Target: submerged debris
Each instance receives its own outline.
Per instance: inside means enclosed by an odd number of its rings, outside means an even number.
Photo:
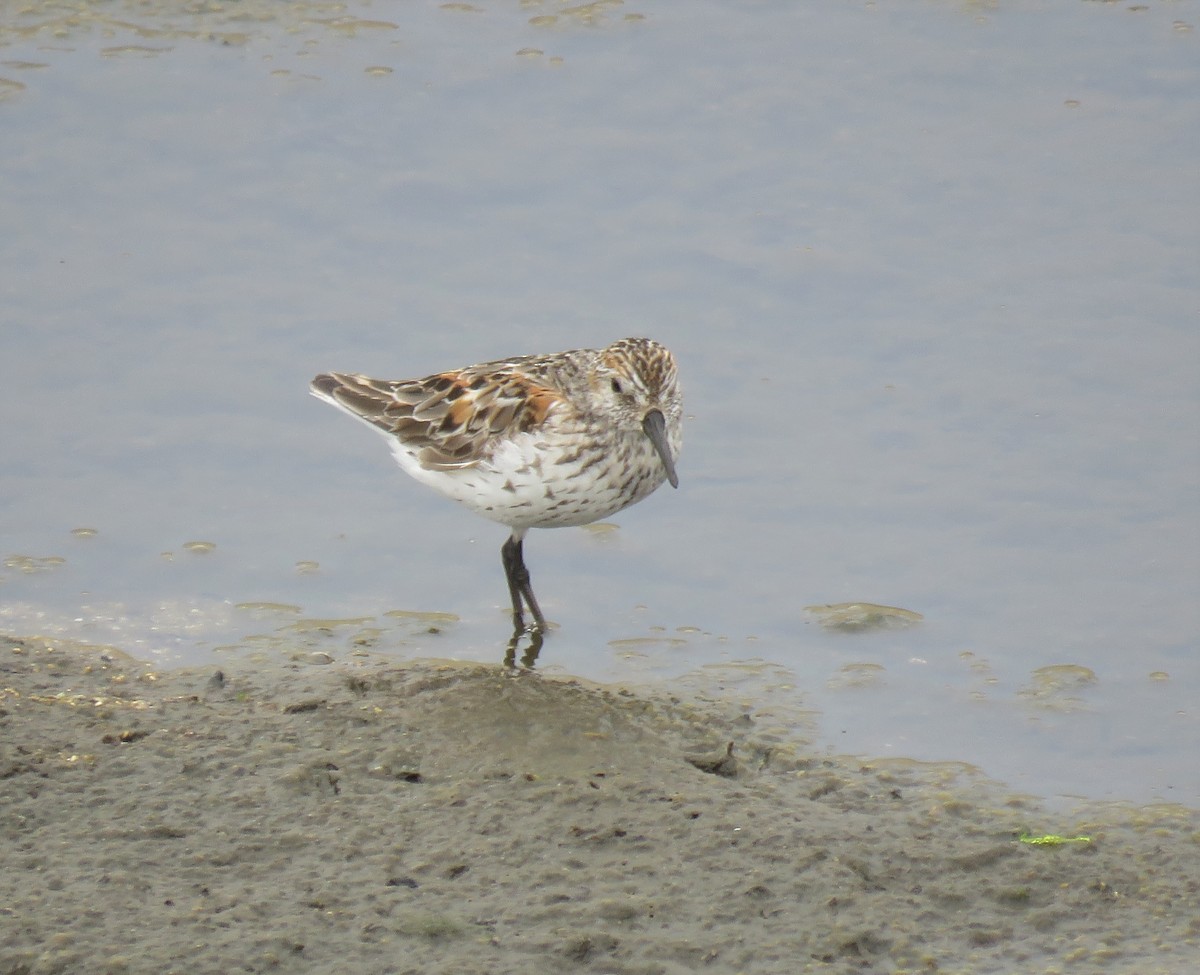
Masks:
[[[876,629],[894,629],[912,626],[924,620],[922,614],[902,608],[863,602],[852,602],[806,606],[805,611],[815,616],[820,624],[827,629],[847,631],[858,631]]]

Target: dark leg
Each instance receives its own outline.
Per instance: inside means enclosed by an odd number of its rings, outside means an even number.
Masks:
[[[514,632],[519,633],[525,630],[523,604],[527,604],[535,620],[533,629],[538,632],[545,632],[546,622],[539,608],[531,587],[530,575],[523,561],[523,534],[514,533],[502,548],[502,559],[510,592],[513,609]]]

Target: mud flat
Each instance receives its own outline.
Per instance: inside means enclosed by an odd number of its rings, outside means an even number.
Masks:
[[[1200,956],[1200,813],[1183,807],[1106,805],[1064,816],[956,766],[845,758],[766,732],[751,707],[700,697],[688,700],[485,666],[363,658],[322,666],[232,661],[223,671],[159,672],[111,650],[33,639],[0,639],[0,974],[101,972],[602,973],[780,972],[1185,973]],[[1027,842],[1050,833],[1075,842]]]

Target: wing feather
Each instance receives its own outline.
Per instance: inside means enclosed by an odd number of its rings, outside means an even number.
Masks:
[[[519,368],[542,357],[523,357],[412,380],[375,380],[360,374],[330,373],[317,376],[311,384],[313,394],[400,441],[426,469],[444,471],[471,467],[487,459],[498,441],[538,427],[555,411],[565,410],[570,405],[544,369],[535,377]]]

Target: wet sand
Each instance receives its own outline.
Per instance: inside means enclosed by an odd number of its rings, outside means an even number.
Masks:
[[[326,665],[232,661],[223,671],[159,673],[113,650],[0,637],[0,975],[69,972],[632,973],[971,972],[1191,972],[1200,954],[1200,813],[1177,806],[1104,806],[1067,816],[1008,793],[965,767],[831,757],[809,742],[780,740],[746,706],[714,699],[666,697],[488,666],[362,658]],[[1022,833],[1091,837],[1059,845],[1021,842]]]

